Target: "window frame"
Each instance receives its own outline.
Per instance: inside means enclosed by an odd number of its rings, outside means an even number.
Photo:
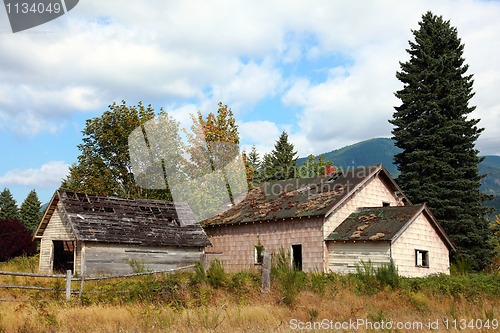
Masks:
[[[415,249],[415,266],[418,267],[425,268],[429,268],[429,251],[427,250]],[[421,255],[421,262],[419,265],[419,255]]]
[[[263,246],[261,245],[254,245],[254,264],[257,265],[261,265],[263,264],[264,252],[265,251]],[[260,256],[259,257],[259,252],[260,252]],[[260,247],[260,251],[259,250]]]

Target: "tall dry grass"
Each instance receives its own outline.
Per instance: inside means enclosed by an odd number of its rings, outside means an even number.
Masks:
[[[14,303],[0,303],[0,332],[123,332],[291,332],[291,320],[319,322],[323,320],[346,321],[360,319],[376,322],[392,320],[402,322],[429,321],[440,320],[443,329],[444,319],[479,319],[500,318],[499,300],[478,300],[471,302],[463,298],[457,299],[450,297],[430,297],[426,295],[412,294],[406,295],[396,291],[384,292],[369,296],[361,296],[347,289],[340,289],[333,299],[307,291],[301,292],[293,308],[278,303],[279,295],[273,294],[267,296],[253,295],[252,301],[245,304],[238,304],[227,291],[218,290],[216,299],[208,305],[191,308],[177,309],[164,304],[134,303],[121,305],[95,304],[84,306],[76,303],[46,302]],[[461,332],[478,332],[478,329],[466,329]],[[362,332],[369,331],[361,326],[357,331]],[[431,332],[430,328],[418,331]]]
[[[454,331],[444,327],[444,321],[478,319],[484,321],[500,320],[500,297],[498,297],[500,277],[492,275],[453,277],[434,277],[426,279],[402,279],[396,288],[380,282],[386,281],[387,277],[366,280],[366,275],[340,276],[332,274],[310,273],[297,280],[300,285],[293,299],[286,299],[289,279],[275,279],[270,293],[265,295],[260,294],[258,276],[253,272],[225,274],[221,266],[208,271],[208,275],[187,272],[169,275],[160,275],[135,279],[110,281],[87,285],[83,300],[73,299],[68,303],[52,295],[22,291],[12,291],[16,297],[28,299],[28,302],[0,302],[0,332],[82,332],[291,332],[297,323],[347,322],[359,319],[376,323],[391,321],[428,323],[438,320],[440,324],[439,331]],[[474,328],[466,328],[460,332],[480,332]],[[363,326],[357,328],[356,332],[371,331]],[[19,268],[19,264],[9,263],[9,268]],[[430,328],[425,327],[417,332],[431,332]],[[375,284],[375,288],[367,288],[363,283]],[[115,293],[122,289],[128,289],[129,293]],[[304,330],[318,332],[326,330]],[[495,332],[491,329],[484,332]]]

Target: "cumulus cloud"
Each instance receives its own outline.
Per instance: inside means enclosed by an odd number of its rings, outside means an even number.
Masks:
[[[5,187],[14,186],[25,186],[41,188],[42,189],[57,188],[62,180],[68,173],[68,169],[70,165],[62,161],[51,161],[37,168],[21,169],[14,169],[6,172],[4,175],[0,176],[0,184]]]
[[[473,117],[483,118],[484,137],[500,137],[499,130],[490,125],[498,123],[500,115],[496,89],[500,84],[499,61],[500,44],[496,42],[500,29],[500,23],[496,14],[500,9],[499,2],[470,0],[434,2],[430,0],[414,2],[386,1],[345,2],[337,1],[241,1],[219,2],[193,1],[154,1],[121,4],[111,1],[85,0],[63,17],[25,33],[11,34],[4,33],[0,39],[0,75],[3,79],[0,88],[0,130],[35,135],[44,132],[57,133],[75,114],[99,112],[113,101],[145,102],[177,109],[182,106],[205,113],[215,111],[218,100],[226,103],[235,111],[242,133],[253,126],[256,112],[274,131],[290,126],[290,135],[302,155],[312,152],[318,153],[374,136],[389,136],[391,128],[388,121],[397,102],[392,94],[401,86],[394,76],[400,62],[408,59],[405,50],[422,14],[429,9],[452,22],[466,46],[465,57],[475,75],[476,96],[472,102],[479,107]],[[261,135],[272,141],[266,143],[247,131],[249,138],[264,149],[272,145],[279,135]],[[320,61],[337,56],[350,60],[344,63]],[[280,108],[292,110],[273,117],[268,116]],[[5,13],[0,10],[0,21],[6,21]],[[265,103],[270,100],[278,101],[270,106]]]
[[[279,137],[281,131],[275,123],[270,121],[251,121],[247,122],[239,122],[239,130],[240,136],[243,142],[242,149],[248,152],[250,151],[252,145],[255,145],[257,150],[261,155],[272,150],[275,142]]]

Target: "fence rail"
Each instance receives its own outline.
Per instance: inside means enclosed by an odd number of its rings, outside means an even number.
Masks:
[[[0,271],[0,275],[25,277],[42,278],[54,278],[65,279],[66,284],[65,293],[66,299],[68,302],[71,298],[71,294],[78,294],[80,299],[81,299],[83,293],[85,281],[96,281],[110,279],[128,278],[146,275],[169,273],[192,268],[196,265],[189,265],[167,270],[151,271],[118,275],[90,276],[72,277],[72,270],[68,270],[65,275],[61,274],[43,274],[19,272]],[[30,290],[53,291],[57,290],[62,291],[62,289],[49,287],[32,286],[22,285],[0,284],[0,289],[26,289]],[[80,290],[75,290],[71,288],[71,281],[80,281]],[[0,298],[0,301],[16,301],[21,302],[26,300],[7,298]]]

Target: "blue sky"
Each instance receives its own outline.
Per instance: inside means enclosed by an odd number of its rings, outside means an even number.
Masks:
[[[137,2],[82,0],[72,11],[51,22],[16,34],[12,34],[4,8],[0,10],[0,188],[9,188],[20,205],[31,189],[36,189],[42,201],[47,202],[78,155],[78,149],[86,119],[100,116],[113,101],[135,105],[140,101],[168,111],[186,127],[190,127],[189,112],[215,112],[219,101],[229,105],[234,112],[239,125],[242,147],[247,150],[254,143],[261,154],[271,149],[282,130],[286,130],[301,156],[325,152],[373,137],[391,137],[391,127],[388,122],[398,102],[393,93],[402,86],[395,76],[400,61],[407,61],[406,49],[422,15],[428,10],[442,16],[457,28],[465,48],[465,57],[475,80],[474,87],[476,94],[471,103],[478,107],[473,115],[485,129],[476,146],[485,155],[500,155],[500,101],[498,97],[500,82],[500,19],[500,2],[471,0],[413,1],[270,1],[141,1]]]

